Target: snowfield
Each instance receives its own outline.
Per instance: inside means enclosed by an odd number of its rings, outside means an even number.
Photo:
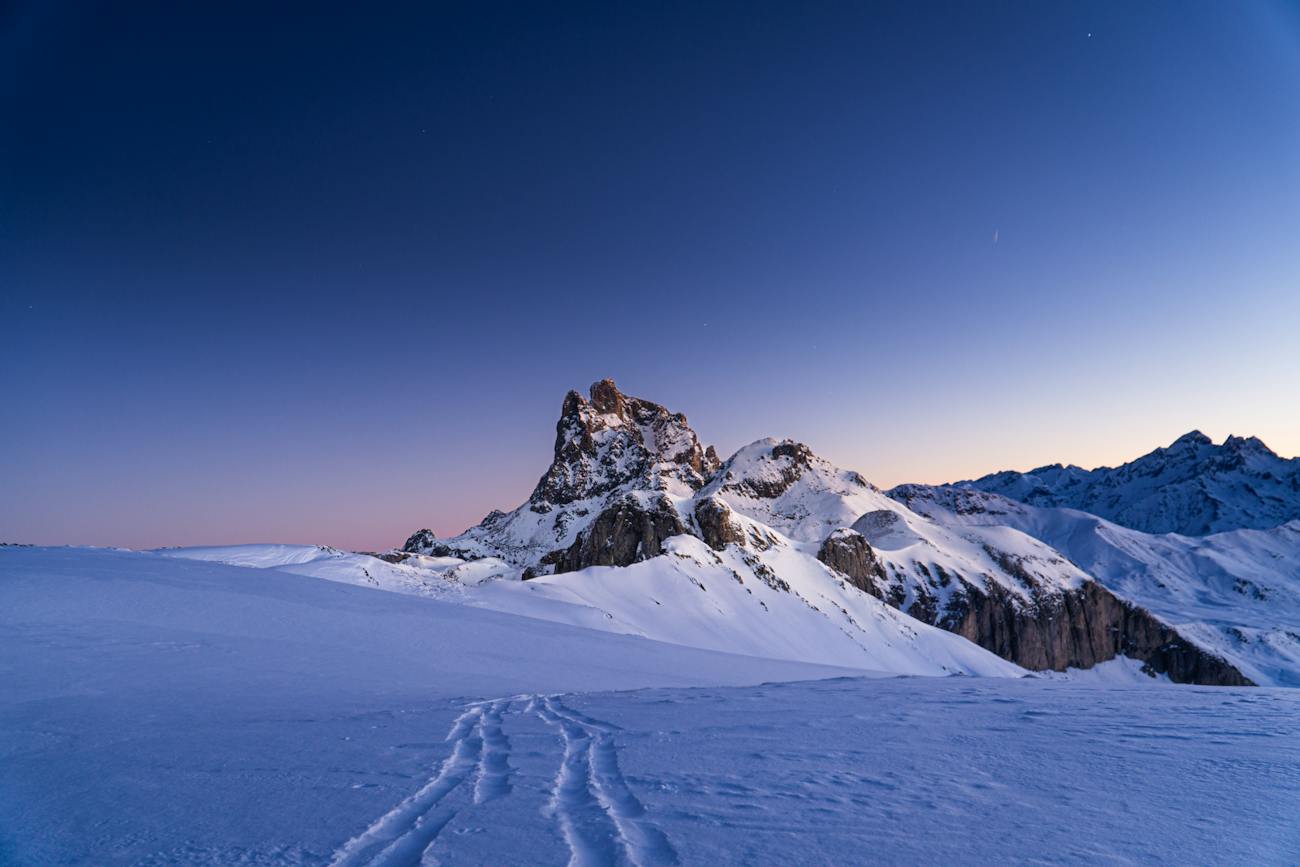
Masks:
[[[108,550],[0,548],[0,862],[7,864],[679,864],[956,863],[1289,864],[1300,856],[1300,691],[1186,687],[1156,683],[1122,659],[1085,672],[1045,677],[885,677],[865,670],[718,652],[466,605],[457,586],[419,591],[420,569],[322,549],[272,551],[258,545],[238,567],[228,549],[210,549],[199,559]],[[401,579],[412,593],[381,592],[373,583]]]

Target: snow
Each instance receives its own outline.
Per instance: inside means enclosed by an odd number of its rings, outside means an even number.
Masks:
[[[1239,529],[1267,529],[1300,517],[1300,458],[1282,459],[1256,438],[1230,436],[1219,446],[1197,430],[1118,468],[1101,467],[1090,471],[1074,466],[1051,465],[1024,473],[1004,471],[971,481],[957,482],[956,486],[994,493],[1036,506],[1074,508],[1092,513],[1126,527],[1150,533],[1176,532],[1186,535],[1201,535]]]
[[[756,555],[734,546],[717,553],[692,536],[678,536],[667,541],[668,554],[622,568],[600,567],[518,583],[496,583],[467,598],[467,603],[528,615],[620,631],[687,646],[914,675],[973,674],[987,676],[1024,676],[1024,670],[953,634],[915,620],[841,581],[819,561],[783,543]],[[754,564],[766,565],[777,578],[766,582]],[[535,605],[539,598],[547,601],[545,608]]]
[[[239,545],[159,549],[155,553],[167,557],[214,562],[260,569],[273,568],[283,572],[419,595],[450,597],[456,594],[458,577],[474,584],[486,574],[504,574],[512,571],[499,561],[491,558],[470,564],[455,558],[417,558],[414,562],[395,564],[386,562],[376,557],[348,552],[326,546],[275,544],[247,544]]]
[[[1300,691],[1002,678],[864,678],[861,672],[706,651],[286,572],[147,553],[77,549],[0,549],[0,860],[7,864],[481,864],[1132,863],[1290,863],[1299,849]],[[242,555],[265,562],[267,550]]]
[[[960,585],[932,577],[943,574],[958,575],[981,589],[991,579],[1026,601],[1030,591],[1017,576],[1009,574],[997,554],[1014,561],[1043,588],[1062,590],[1077,588],[1090,578],[1050,547],[1024,533],[1009,528],[973,526],[955,528],[928,519],[870,485],[856,472],[840,469],[799,445],[767,438],[740,449],[698,496],[716,495],[741,514],[802,543],[810,554],[835,529],[851,526],[868,539],[893,580],[905,592],[905,611],[919,595],[933,596],[944,605]],[[807,452],[806,466],[773,450],[782,445]],[[772,485],[785,488],[776,497],[756,495]]]
[[[827,536],[853,526],[876,545],[881,568],[865,586],[898,608],[938,621],[964,608],[969,589],[990,591],[990,581],[1009,592],[999,595],[1027,607],[1050,601],[1091,579],[1054,550],[1026,534],[1006,527],[950,527],[912,512],[851,471],[839,469],[792,440],[762,439],[739,450],[719,468],[711,449],[704,450],[683,416],[618,392],[610,380],[592,385],[590,402],[570,391],[559,422],[553,462],[527,502],[510,512],[496,512],[458,537],[433,541],[424,530],[409,545],[427,554],[453,555],[436,566],[427,558],[401,563],[409,571],[380,575],[331,560],[333,575],[312,560],[309,573],[360,584],[359,575],[380,588],[427,595],[440,583],[456,587],[467,603],[692,646],[915,674],[1022,674],[894,610],[819,562],[819,548]],[[625,565],[644,553],[648,540],[623,523],[626,503],[636,503],[644,513],[677,512],[669,525],[680,532],[669,558]],[[724,528],[716,532],[729,541],[721,554],[707,549],[696,515],[705,500]],[[585,562],[619,562],[624,567],[551,576],[558,563],[572,565],[572,546],[582,538]],[[582,533],[617,504],[604,539],[583,538]]]
[[[498,560],[464,562],[453,558],[414,558],[394,568],[374,557],[325,549],[317,557],[312,546],[252,545],[223,548],[167,549],[158,553],[171,557],[210,560],[295,573],[421,595],[594,629],[631,634],[689,647],[902,674],[1023,676],[1025,671],[953,634],[916,621],[842,581],[816,559],[792,547],[776,533],[777,545],[765,552],[749,553],[733,546],[716,553],[692,536],[670,538],[666,555],[621,568],[600,567],[527,581],[491,579],[518,575]],[[786,585],[761,578],[765,565]]]
[[[1225,658],[1257,684],[1300,687],[1300,520],[1266,530],[1245,529],[1198,537],[1147,534],[1074,509],[1032,507],[994,494],[966,489],[907,485],[890,492],[914,508],[941,522],[960,527],[1002,525],[1022,530],[1053,546],[1117,594],[1144,607],[1175,627],[1182,636]]]
[[[1047,671],[1035,672],[1033,676],[1055,680],[1076,682],[1104,686],[1148,686],[1155,683],[1168,684],[1172,682],[1166,674],[1149,673],[1144,670],[1145,664],[1140,660],[1131,659],[1122,655],[1087,669],[1067,668],[1065,672]]]

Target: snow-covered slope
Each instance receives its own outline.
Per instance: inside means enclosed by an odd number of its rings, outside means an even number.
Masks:
[[[1284,864],[1297,852],[1300,694],[1293,691],[1159,688],[1123,661],[1102,666],[1103,689],[1074,672],[1064,684],[1041,678],[863,678],[859,672],[692,649],[281,572],[145,553],[0,547],[0,863],[32,867],[78,864],[112,867],[405,864],[843,864],[987,863]],[[308,547],[215,552],[267,566],[280,560],[321,561]],[[1139,687],[1114,684],[1122,666]]]
[[[474,586],[466,601],[705,647],[734,649],[912,673],[1009,673],[924,624],[937,625],[1019,665],[1037,669],[1085,667],[1126,654],[1181,681],[1241,684],[1241,675],[1193,647],[1156,620],[1116,599],[1055,550],[1028,535],[1007,527],[949,527],[914,513],[851,472],[838,469],[795,441],[759,440],[720,465],[711,449],[704,449],[682,415],[618,391],[612,380],[593,384],[589,399],[570,391],[562,407],[552,462],[527,503],[509,513],[496,512],[463,535],[441,541],[422,529],[389,558]]]
[[[182,559],[199,560],[260,569],[273,568],[283,572],[419,595],[454,598],[462,585],[460,581],[448,580],[445,569],[462,564],[460,560],[428,559],[433,568],[419,568],[420,558],[409,558],[399,563],[391,563],[374,556],[344,551],[326,546],[279,544],[246,544],[240,545],[157,549],[156,554]],[[470,571],[481,573],[491,569],[491,562],[476,562],[469,567]]]
[[[1001,655],[1032,669],[1084,668],[1125,654],[1179,680],[1214,683],[1240,683],[1240,674],[1141,610],[1108,592],[1055,549],[1017,529],[1008,526],[950,525],[930,520],[874,488],[856,473],[836,468],[799,443],[763,440],[746,447],[728,460],[698,496],[717,496],[738,512],[795,536],[823,559],[861,581],[861,585],[922,620],[948,628]]]
[[[1199,431],[1192,431],[1169,445],[1118,467],[1086,470],[1076,466],[1049,465],[1024,473],[1007,470],[970,481],[957,482],[956,486],[996,493],[1034,506],[1074,508],[1094,514],[1126,527],[1150,533],[1176,532],[1185,535],[1201,535],[1242,528],[1266,529],[1300,517],[1300,458],[1282,459],[1256,438],[1230,436],[1219,446]]]
[[[956,528],[1004,526],[1026,532],[1050,544],[1118,594],[1156,613],[1193,641],[1227,659],[1256,683],[1300,687],[1300,520],[1267,530],[1236,530],[1196,538],[1175,534],[1153,535],[1123,527],[1099,517],[1073,509],[1035,507],[991,493],[961,488],[904,485],[890,491],[891,496],[936,520]]]
[[[1089,577],[1049,547],[1024,534],[1002,528],[948,528],[917,514],[871,485],[856,472],[840,469],[819,457],[801,443],[766,439],[750,444],[731,456],[700,496],[718,496],[738,513],[783,533],[802,544],[803,549],[813,554],[835,530],[847,527],[865,537],[886,575],[879,583],[880,594],[911,613],[932,612],[931,618],[953,608],[970,585],[984,592],[995,584],[1029,605],[1039,595],[1081,587]]]
[[[606,631],[631,634],[688,647],[909,675],[948,675],[1023,676],[1025,671],[948,632],[920,623],[855,588],[815,558],[802,554],[774,535],[771,548],[755,553],[734,547],[715,552],[697,538],[681,534],[666,541],[665,555],[623,567],[598,567],[522,582],[516,570],[486,575],[483,562],[415,556],[395,566],[369,556],[307,546],[261,545],[162,550],[161,555],[251,566],[419,595]]]

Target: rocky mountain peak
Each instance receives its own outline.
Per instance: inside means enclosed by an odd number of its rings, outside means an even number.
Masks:
[[[683,414],[671,412],[661,405],[622,393],[611,378],[593,383],[586,398],[572,390],[565,397],[557,427],[553,461],[529,499],[539,509],[604,495],[625,486],[656,490],[676,490],[683,493],[698,490],[720,465],[714,450],[703,448]]]
[[[1259,454],[1274,457],[1278,457],[1271,449],[1258,438],[1253,436],[1245,437],[1239,437],[1230,434],[1223,444],[1223,448],[1237,453],[1250,454]]]
[[[626,398],[618,389],[613,379],[607,378],[592,384],[589,390],[591,404],[599,413],[616,415],[625,419]]]
[[[1212,445],[1212,440],[1206,435],[1198,430],[1193,430],[1181,436],[1171,444],[1171,448],[1183,445]]]
[[[402,548],[402,551],[409,552],[415,552],[427,550],[433,547],[437,541],[437,537],[431,529],[424,528],[417,531],[408,538]]]

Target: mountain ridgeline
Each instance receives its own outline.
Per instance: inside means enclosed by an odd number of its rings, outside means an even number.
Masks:
[[[936,642],[915,638],[930,625],[962,637],[1007,661],[1031,670],[1086,668],[1124,656],[1179,682],[1249,686],[1250,682],[1239,670],[1138,605],[1116,595],[1046,543],[1006,526],[954,526],[932,520],[880,491],[855,472],[838,469],[797,441],[766,439],[745,446],[723,463],[711,447],[703,447],[684,415],[620,392],[610,379],[593,384],[587,397],[573,390],[563,400],[552,462],[527,501],[511,512],[495,512],[460,536],[440,540],[424,529],[411,536],[402,553],[471,564],[499,580],[567,581],[570,572],[599,577],[598,593],[634,597],[648,592],[638,565],[661,558],[706,594],[719,573],[746,589],[737,604],[761,605],[762,625],[774,641],[807,642],[812,637],[787,634],[796,628],[845,632],[869,654],[908,640],[929,648]],[[670,610],[655,597],[637,626],[644,635],[673,634],[675,616],[687,620],[704,614]],[[886,622],[893,638],[881,638],[865,620]],[[762,600],[774,590],[790,603],[779,606]]]
[[[1300,517],[1300,458],[1282,459],[1257,438],[1230,436],[1219,445],[1199,431],[1191,431],[1168,445],[1120,466],[1085,470],[1077,466],[1049,465],[1027,472],[1003,471],[953,485],[999,495],[1037,507],[1075,509],[1097,515],[1122,526],[1153,534],[1168,533],[1196,536],[1241,529],[1269,529]]]

